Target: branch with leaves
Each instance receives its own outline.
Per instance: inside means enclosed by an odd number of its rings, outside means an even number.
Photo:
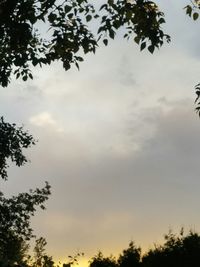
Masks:
[[[25,82],[28,78],[33,79],[31,71],[33,66],[50,64],[55,61],[61,61],[65,70],[68,70],[74,63],[78,69],[79,64],[83,59],[82,54],[95,53],[100,41],[107,45],[109,39],[114,39],[118,30],[122,28],[125,30],[124,37],[134,39],[136,43],[140,45],[142,51],[146,46],[152,54],[155,48],[162,46],[165,40],[170,41],[169,35],[165,34],[162,29],[162,25],[165,21],[164,14],[153,1],[143,0],[109,0],[102,4],[99,10],[93,3],[87,0],[65,0],[62,2],[58,0],[5,0],[0,2],[0,84],[4,87],[8,85],[14,75],[18,79],[20,76]],[[91,30],[90,24],[95,20],[96,30]],[[46,29],[46,35],[41,31],[41,27]]]

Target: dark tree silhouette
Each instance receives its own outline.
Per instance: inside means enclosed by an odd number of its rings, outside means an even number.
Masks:
[[[34,250],[34,261],[32,265],[34,267],[54,267],[54,262],[51,256],[49,256],[46,254],[46,250],[45,248],[47,243],[46,240],[42,237],[41,237],[37,239],[36,242]]]
[[[32,190],[28,193],[21,193],[16,196],[9,198],[5,198],[2,192],[0,192],[0,263],[10,264],[11,265],[16,262],[19,263],[23,262],[24,257],[24,253],[26,252],[27,245],[26,241],[30,240],[33,236],[33,230],[30,225],[30,220],[32,216],[34,216],[37,207],[44,209],[44,203],[48,198],[50,194],[50,187],[47,182],[45,187],[41,189]]]
[[[45,209],[44,202],[49,199],[50,191],[50,186],[46,181],[46,185],[42,189],[37,188],[28,192],[19,194],[10,198],[6,198],[0,190],[0,266],[14,266],[15,263],[21,264],[25,264],[25,255],[28,248],[27,241],[33,237],[33,230],[30,225],[31,217],[35,215],[36,209],[38,207]],[[25,131],[22,127],[18,127],[14,124],[7,123],[0,117],[0,175],[2,179],[7,180],[7,169],[8,167],[7,160],[10,159],[18,166],[25,164],[27,160],[23,153],[23,149],[35,144],[33,137]]]
[[[9,158],[13,163],[14,161],[17,166],[21,166],[24,165],[27,161],[27,159],[23,153],[23,148],[27,148],[35,144],[35,141],[32,136],[28,132],[24,131],[22,127],[17,127],[16,124],[11,124],[4,121],[3,117],[1,117],[0,120],[0,175],[2,179],[6,180],[7,178],[7,168],[9,167],[7,161]]]
[[[115,259],[112,256],[108,257],[104,257],[102,253],[103,252],[99,252],[97,255],[92,258],[90,262],[89,267],[117,267],[117,263]]]
[[[29,256],[28,255],[29,246],[27,242],[17,235],[15,232],[6,230],[8,231],[2,232],[0,234],[0,266],[5,267],[3,266],[8,267],[8,266],[12,267],[15,266],[16,262],[19,266],[25,267],[23,266],[27,266]]]
[[[164,22],[164,15],[159,9],[156,3],[146,0],[112,0],[104,1],[101,6],[97,9],[97,3],[86,0],[66,0],[62,1],[56,0],[1,0],[0,6],[0,85],[7,86],[13,74],[17,78],[21,77],[25,81],[29,78],[33,78],[30,69],[31,66],[50,64],[56,60],[61,60],[63,64],[64,69],[67,70],[74,64],[79,67],[78,63],[83,60],[81,55],[96,51],[100,38],[106,46],[109,38],[114,39],[117,31],[123,26],[125,39],[133,36],[136,43],[140,45],[142,51],[146,46],[152,54],[156,47],[159,48],[165,40],[170,41],[170,37],[164,33],[161,27]],[[90,29],[90,22],[95,19],[97,23],[97,32]],[[45,27],[47,31],[46,37],[40,29]],[[44,26],[40,26],[43,22]]]
[[[119,267],[138,267],[140,266],[141,254],[141,248],[135,246],[133,242],[130,242],[129,247],[127,249],[123,250],[123,253],[119,256],[118,261],[118,263]]]
[[[109,39],[114,39],[118,30],[122,28],[124,31],[124,38],[133,38],[136,43],[140,46],[140,50],[147,48],[149,52],[153,53],[156,48],[160,48],[165,41],[170,42],[170,36],[161,29],[164,22],[165,24],[164,14],[159,8],[158,4],[150,0],[103,0],[99,8],[97,3],[87,0],[1,0],[0,5],[0,83],[3,87],[8,85],[12,77],[21,78],[25,81],[29,78],[34,78],[30,70],[33,66],[50,64],[55,61],[61,61],[65,70],[68,70],[74,63],[78,69],[79,64],[83,59],[82,54],[95,53],[101,39],[106,46],[108,43]],[[200,0],[192,0],[185,8],[186,14],[196,21],[199,17],[200,5]],[[89,25],[95,19],[96,31]],[[199,85],[196,85],[197,100],[199,100]],[[196,111],[200,114],[200,102],[197,102],[197,106]],[[47,31],[44,35],[44,27]]]
[[[200,265],[200,237],[197,233],[190,231],[189,235],[184,236],[182,231],[180,235],[176,235],[171,232],[165,236],[166,241],[163,246],[158,246],[153,249],[149,250],[142,260],[142,265],[145,267],[161,267],[159,266],[166,267],[187,267],[189,266],[196,267]]]

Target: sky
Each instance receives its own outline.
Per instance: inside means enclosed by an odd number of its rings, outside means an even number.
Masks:
[[[142,247],[144,252],[156,243],[163,242],[163,235],[171,229],[177,232],[182,228],[200,231],[199,194],[200,187],[199,170],[200,151],[199,147],[200,123],[194,104],[195,95],[194,86],[200,81],[199,38],[199,21],[194,22],[185,16],[183,8],[188,2],[181,0],[158,1],[166,15],[165,31],[172,36],[171,44],[166,44],[152,55],[148,51],[140,52],[137,46],[132,40],[128,42],[118,37],[115,41],[111,41],[108,47],[100,47],[95,55],[86,56],[78,71],[74,68],[66,72],[59,63],[33,71],[34,80],[26,82],[13,81],[9,87],[1,89],[0,108],[5,120],[23,125],[39,142],[26,153],[31,162],[20,168],[11,165],[8,173],[10,178],[7,182],[1,181],[1,189],[8,196],[26,191],[30,188],[41,187],[48,180],[52,187],[52,194],[46,205],[46,211],[38,211],[32,222],[36,235],[45,237],[47,241],[47,252],[57,260],[63,260],[79,251],[85,252],[85,261],[100,250],[106,255],[112,254],[118,255],[133,239],[137,245]]]

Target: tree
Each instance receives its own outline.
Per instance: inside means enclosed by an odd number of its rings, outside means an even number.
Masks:
[[[95,53],[101,39],[106,46],[109,39],[114,39],[118,30],[122,28],[124,31],[124,38],[133,37],[134,41],[140,46],[140,50],[147,48],[149,52],[153,53],[156,48],[160,48],[165,41],[170,43],[170,36],[162,31],[162,26],[165,22],[164,13],[159,10],[159,6],[153,1],[149,0],[106,0],[98,7],[97,3],[86,0],[1,0],[0,4],[0,85],[6,87],[14,76],[17,80],[20,76],[25,82],[28,78],[33,79],[31,69],[33,66],[50,64],[55,61],[61,61],[65,70],[68,70],[74,63],[78,69],[79,64],[83,59],[82,54]],[[186,14],[196,20],[199,18],[200,5],[200,0],[194,0],[185,7]],[[199,83],[196,87],[197,101],[197,106],[196,111],[200,114],[200,101],[198,102],[200,94]],[[94,19],[97,31],[91,30],[89,25]],[[46,28],[46,34],[41,30]]]
[[[156,246],[155,248],[150,250],[143,256],[142,261],[142,265],[145,267],[159,267],[161,266],[166,267],[170,266],[171,267],[186,267],[191,266],[195,267],[199,266],[200,260],[200,238],[199,234],[191,231],[185,237],[182,230],[179,235],[176,235],[171,232],[165,236],[165,241],[164,245],[160,246]]]
[[[69,267],[77,265],[79,265],[79,258],[84,256],[84,253],[83,252],[79,252],[74,255],[73,256],[69,255],[68,257],[68,261],[65,263],[63,263],[63,267]]]
[[[47,243],[45,239],[42,237],[41,237],[36,240],[36,244],[34,250],[34,256],[35,260],[33,264],[32,263],[33,267],[54,267],[54,262],[51,256],[48,256],[45,251],[45,247]]]
[[[29,78],[33,78],[30,68],[33,66],[49,64],[56,60],[61,60],[65,71],[69,69],[73,63],[79,68],[78,62],[83,62],[82,53],[95,52],[100,38],[106,46],[109,38],[114,39],[117,31],[122,27],[125,29],[124,38],[130,38],[133,33],[135,42],[139,44],[142,51],[146,46],[152,54],[156,47],[159,48],[165,40],[170,41],[170,37],[162,31],[161,26],[165,22],[164,15],[153,1],[143,0],[110,0],[106,1],[98,8],[88,0],[66,0],[62,1],[56,0],[2,0],[0,4],[0,85],[7,86],[13,75],[17,78],[21,77],[25,81]],[[89,30],[90,22],[95,19],[98,21],[98,25],[97,33]],[[41,27],[37,27],[43,23],[48,32],[45,37],[41,31]]]
[[[11,266],[16,262],[18,263],[23,262],[26,250],[27,250],[27,241],[34,237],[33,230],[30,225],[30,220],[32,216],[34,216],[37,207],[44,209],[44,203],[48,198],[50,194],[50,187],[48,183],[46,183],[45,187],[41,189],[32,190],[28,193],[21,193],[16,196],[9,198],[5,198],[2,192],[0,192],[0,262]]]
[[[21,264],[26,262],[26,253],[28,249],[28,245],[27,241],[33,237],[33,230],[30,225],[30,220],[32,216],[34,216],[37,206],[45,210],[44,202],[48,199],[51,192],[50,189],[50,185],[46,182],[45,186],[40,189],[31,190],[25,193],[21,193],[16,196],[6,198],[0,190],[0,266],[12,266],[16,263]],[[21,166],[27,162],[27,158],[23,155],[23,148],[27,148],[36,143],[35,142],[32,136],[23,129],[23,127],[18,127],[14,124],[10,124],[5,122],[1,116],[0,121],[0,175],[2,179],[6,180],[7,178],[8,159],[16,163],[17,166]]]
[[[118,263],[119,267],[138,267],[140,266],[141,254],[141,248],[135,246],[133,242],[130,242],[129,245],[128,249],[123,250],[123,253],[119,256],[118,261]]]
[[[99,252],[97,255],[92,258],[90,262],[89,267],[117,267],[117,263],[115,259],[112,256],[108,257],[104,257],[102,253],[103,252]]]
[[[27,161],[27,159],[23,153],[23,148],[27,148],[35,144],[35,141],[32,136],[28,132],[24,131],[22,127],[17,127],[16,124],[11,124],[4,121],[3,117],[1,117],[0,120],[0,175],[2,179],[6,180],[7,178],[7,168],[9,167],[7,161],[9,158],[13,163],[14,161],[17,166],[21,166],[24,165]]]
[[[11,231],[7,231],[2,234],[1,232],[0,249],[0,266],[5,267],[9,266],[13,266],[17,263],[21,266],[27,266],[27,264],[29,259],[28,252],[29,248],[29,244],[15,233],[16,232]]]

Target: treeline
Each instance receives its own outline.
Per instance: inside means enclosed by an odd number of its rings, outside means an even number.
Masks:
[[[182,229],[179,234],[175,234],[171,231],[166,235],[164,244],[160,245],[155,245],[144,254],[143,255],[140,247],[136,246],[134,242],[130,242],[128,248],[123,250],[121,254],[117,258],[113,256],[105,257],[102,252],[100,252],[89,260],[88,267],[195,267],[200,266],[200,235],[196,232],[191,231],[185,235],[183,229]],[[29,246],[26,241],[18,238],[10,239],[8,244],[10,247],[5,248],[2,242],[0,244],[0,267],[59,267],[54,261],[53,258],[46,253],[45,247],[47,243],[45,239],[41,237],[42,238],[37,239],[32,257],[28,254]],[[79,265],[79,256],[83,256],[83,253],[78,253],[75,257],[70,256],[66,263],[62,263],[62,267],[67,267]],[[3,255],[3,251],[7,253]]]
[[[113,257],[104,257],[101,252],[97,256],[93,257],[89,265],[91,267],[195,267],[200,266],[200,236],[198,233],[191,231],[185,236],[184,233],[183,228],[178,235],[173,233],[170,231],[165,237],[165,241],[163,245],[154,245],[154,248],[150,249],[143,255],[140,247],[137,247],[132,241],[129,245],[129,247],[122,252],[117,259]]]

